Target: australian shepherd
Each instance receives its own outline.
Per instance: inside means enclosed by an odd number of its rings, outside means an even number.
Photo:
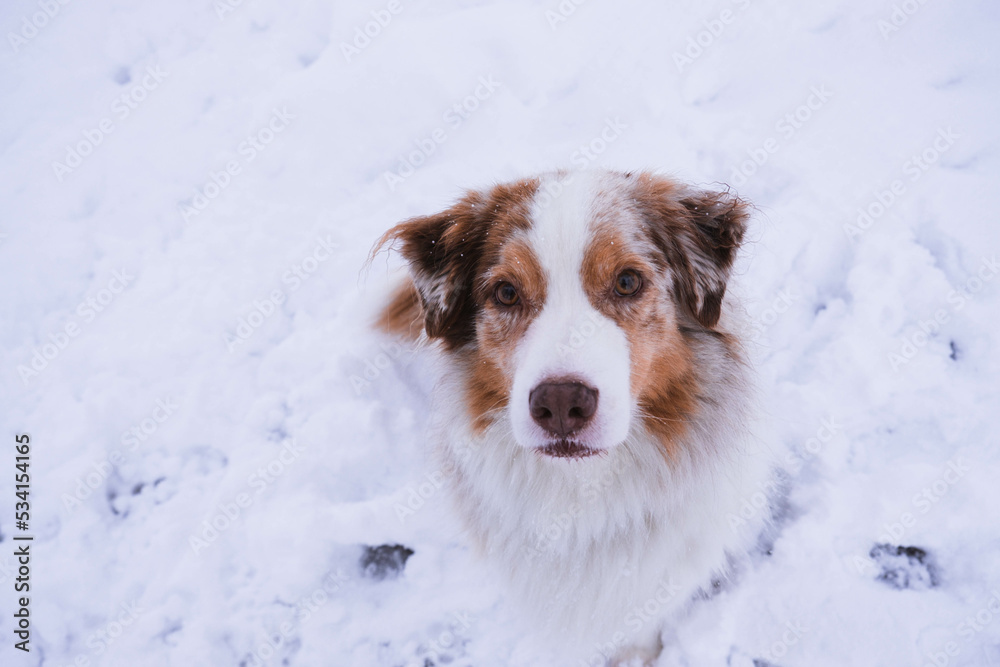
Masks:
[[[379,327],[395,335],[426,340],[438,347],[447,365],[432,436],[456,504],[476,545],[508,576],[511,590],[542,635],[569,647],[568,664],[598,665],[656,659],[664,630],[694,597],[753,547],[768,517],[765,511],[747,517],[747,501],[768,486],[772,466],[759,433],[738,308],[726,296],[730,272],[747,229],[749,205],[727,192],[704,191],[652,173],[555,172],[468,193],[446,211],[405,221],[388,231],[375,248],[396,245],[409,265],[409,277],[382,311]]]

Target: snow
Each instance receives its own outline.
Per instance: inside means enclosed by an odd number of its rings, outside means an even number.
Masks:
[[[998,6],[985,2],[831,0],[803,5],[763,0],[653,3],[552,0],[342,3],[186,0],[168,3],[11,1],[0,7],[3,120],[0,124],[0,275],[7,286],[0,306],[1,432],[31,434],[32,651],[13,650],[13,447],[0,474],[0,662],[4,665],[544,665],[499,580],[472,555],[422,445],[434,360],[369,332],[365,324],[400,262],[380,255],[367,273],[362,266],[378,234],[405,217],[440,210],[463,190],[558,167],[654,168],[698,184],[728,183],[759,208],[736,287],[757,322],[761,383],[779,442],[791,448],[789,504],[771,554],[740,570],[715,596],[695,603],[657,664],[707,666],[1000,665],[1000,530],[997,363],[998,228],[989,201],[998,181]],[[413,550],[401,573],[363,577],[363,547],[397,544]],[[872,549],[878,544],[920,548],[934,569],[884,577],[914,564]],[[382,21],[367,45],[355,30]]]

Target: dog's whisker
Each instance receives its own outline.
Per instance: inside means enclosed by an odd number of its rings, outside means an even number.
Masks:
[[[680,419],[671,418],[654,415],[644,410],[640,410],[636,413],[643,418],[662,422],[685,423],[687,424],[694,423],[694,421],[686,418]]]

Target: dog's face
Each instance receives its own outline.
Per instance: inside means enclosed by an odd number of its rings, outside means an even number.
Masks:
[[[716,328],[730,268],[744,233],[747,212],[743,203],[727,194],[695,191],[655,175],[604,173],[553,174],[472,193],[441,214],[406,221],[387,233],[382,242],[399,239],[416,287],[401,298],[419,299],[423,328],[465,367],[467,386],[467,406],[475,430],[508,426],[518,445],[552,457],[578,458],[599,454],[620,445],[638,425],[655,435],[668,455],[696,405],[698,386],[689,339]],[[408,310],[398,304],[392,309],[397,315]]]

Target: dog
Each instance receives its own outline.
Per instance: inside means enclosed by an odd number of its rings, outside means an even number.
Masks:
[[[408,264],[409,276],[389,298],[376,323],[384,332],[437,346],[446,368],[431,432],[455,504],[476,547],[506,575],[512,594],[537,630],[573,664],[593,665],[655,659],[662,648],[662,633],[697,594],[753,549],[769,520],[767,511],[746,513],[747,501],[768,487],[772,469],[765,442],[755,428],[759,420],[738,305],[726,296],[731,270],[746,233],[752,207],[727,191],[704,191],[652,173],[552,172],[468,193],[446,211],[398,223],[377,242],[373,253],[396,246]]]

